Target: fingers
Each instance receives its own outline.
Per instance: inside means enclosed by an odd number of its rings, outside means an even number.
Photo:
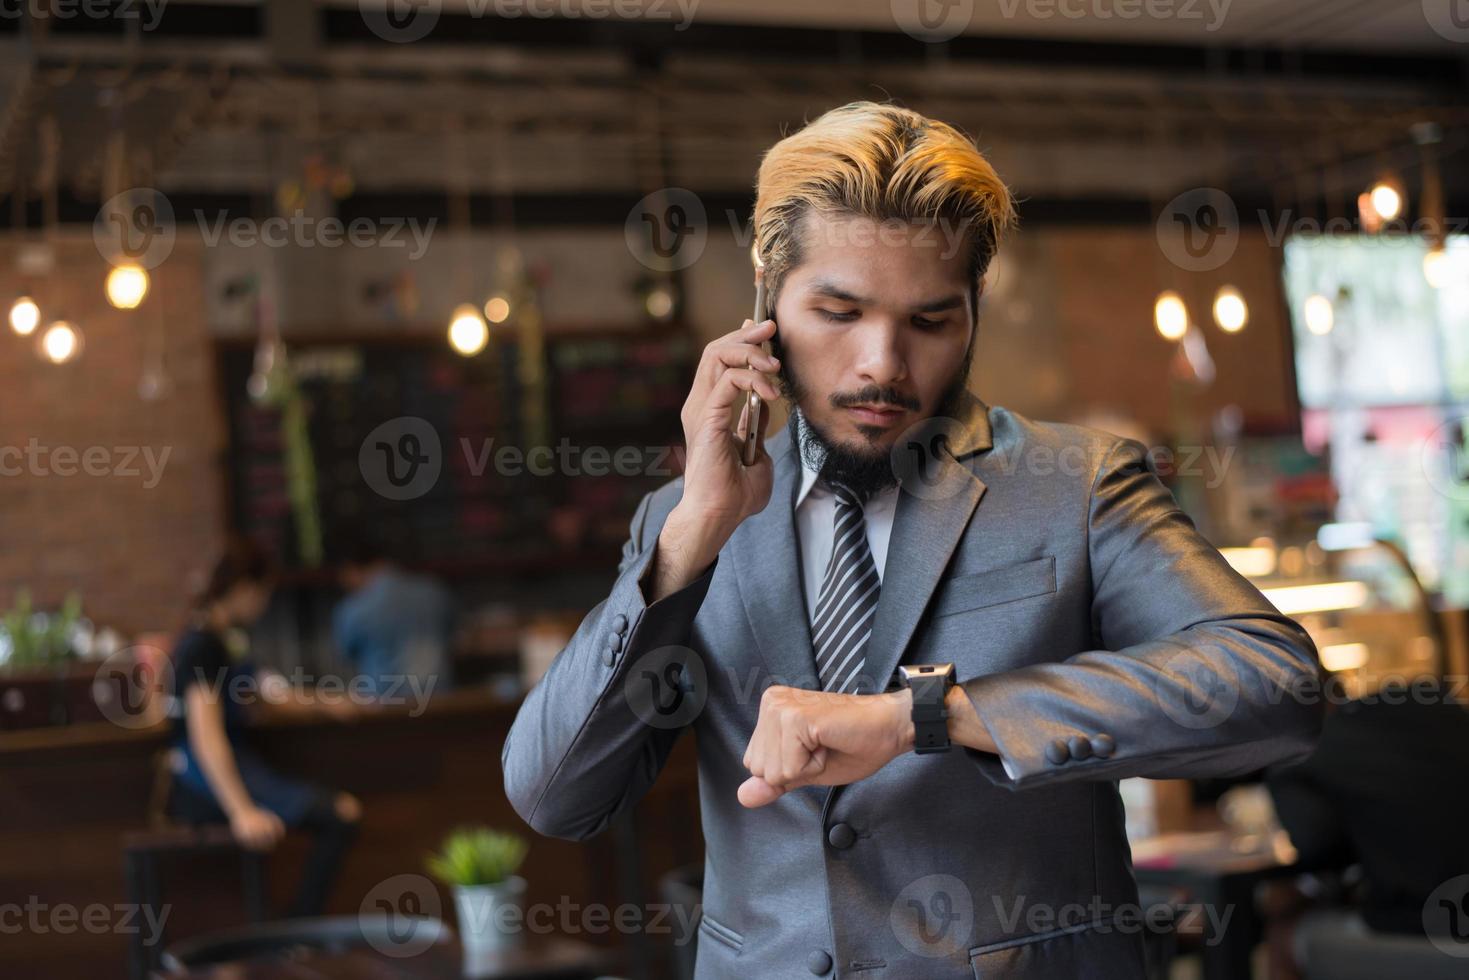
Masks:
[[[697,373],[705,385],[712,386],[726,368],[733,367],[752,367],[762,370],[773,372],[779,368],[779,360],[759,346],[775,334],[774,320],[767,320],[757,324],[747,319],[741,328],[712,341],[705,347]]]
[[[716,417],[727,431],[732,408],[745,392],[753,391],[768,402],[776,402],[779,397],[778,391],[767,375],[753,369],[727,368],[714,385],[704,405],[704,418]]]
[[[259,810],[256,814],[243,821],[236,834],[242,845],[252,850],[261,851],[269,851],[284,834],[284,825],[279,816],[268,810]]]
[[[250,827],[245,830],[241,837],[241,844],[251,851],[268,851],[272,844],[263,827]]]
[[[756,808],[768,805],[781,797],[784,791],[770,784],[758,777],[751,777],[741,784],[737,792],[737,798],[742,805],[748,808]]]
[[[773,374],[779,369],[780,361],[775,355],[768,353],[757,344],[743,343],[732,343],[715,348],[711,353],[713,360],[723,367],[751,367]]]

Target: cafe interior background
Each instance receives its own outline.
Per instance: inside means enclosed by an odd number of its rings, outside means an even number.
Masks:
[[[12,977],[144,976],[166,947],[248,924],[252,902],[284,903],[306,844],[289,835],[260,870],[225,840],[171,826],[157,805],[167,734],[156,687],[191,594],[230,535],[249,536],[285,569],[250,649],[289,676],[342,676],[331,627],[342,547],[362,527],[398,562],[442,581],[458,608],[451,688],[347,721],[269,717],[254,732],[271,759],[358,795],[366,816],[328,908],[341,917],[405,907],[454,922],[454,892],[425,871],[424,855],[465,825],[526,836],[527,900],[584,906],[696,901],[701,846],[690,740],[631,818],[588,843],[531,838],[502,795],[498,752],[520,697],[612,582],[628,520],[641,495],[678,473],[679,410],[702,346],[749,315],[752,179],[764,148],[827,109],[857,99],[893,100],[962,127],[1019,195],[1021,224],[987,274],[971,388],[993,405],[1140,438],[1181,505],[1231,562],[1309,629],[1341,690],[1360,693],[1387,676],[1464,675],[1469,533],[1463,423],[1469,400],[1469,168],[1469,23],[1434,1],[951,4],[946,20],[900,0],[704,0],[695,4],[421,4],[406,13],[369,1],[172,2],[164,6],[7,5],[0,33],[0,463],[0,901],[74,910],[166,902],[167,935],[144,950],[110,910],[105,928],[34,926],[0,933],[0,973]],[[1289,869],[1289,845],[1259,810],[1259,787],[1131,781],[1124,788],[1140,880],[1223,850]],[[654,930],[597,929],[572,916],[519,946],[521,975],[686,977],[690,944]],[[1218,976],[1202,924],[1182,918],[1173,934],[1172,976]],[[388,473],[379,445],[423,456],[426,476]],[[502,465],[501,447],[560,447],[569,456]]]

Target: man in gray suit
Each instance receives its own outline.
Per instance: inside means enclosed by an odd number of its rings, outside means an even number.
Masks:
[[[1131,978],[1143,975],[1141,922],[1117,779],[1233,775],[1308,753],[1320,726],[1319,708],[1290,693],[1319,670],[1312,641],[1221,558],[1146,465],[1143,445],[1092,429],[1038,422],[982,401],[966,391],[983,273],[1013,212],[1009,192],[971,142],[952,128],[897,107],[858,103],[833,110],[769,150],[761,165],[755,227],[775,319],[746,324],[707,346],[681,417],[689,449],[685,474],[640,501],[611,594],[590,613],[523,706],[502,752],[506,790],[516,809],[538,832],[578,840],[597,833],[647,791],[684,728],[697,735],[706,866],[696,974],[701,980],[825,976],[871,980]],[[791,403],[790,423],[745,467],[730,419],[751,393]],[[945,248],[945,231],[963,228],[958,247]]]

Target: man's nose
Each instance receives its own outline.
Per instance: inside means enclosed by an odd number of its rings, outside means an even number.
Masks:
[[[901,347],[898,330],[891,324],[874,324],[869,328],[861,330],[854,339],[858,346],[856,367],[859,375],[865,383],[887,386],[904,380],[907,376],[905,355]]]

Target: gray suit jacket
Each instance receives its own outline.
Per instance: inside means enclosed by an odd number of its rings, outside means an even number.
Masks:
[[[645,496],[635,514],[617,581],[524,702],[501,755],[507,793],[518,812],[540,833],[579,840],[597,833],[646,792],[685,727],[697,736],[706,867],[697,974],[699,980],[826,976],[884,980],[967,978],[1130,978],[1142,976],[1142,931],[1117,779],[1235,775],[1308,754],[1320,727],[1320,707],[1290,693],[1319,670],[1312,640],[1224,561],[1147,467],[1142,444],[1083,427],[1038,422],[970,397],[959,419],[941,420],[911,446],[926,457],[903,481],[865,668],[880,690],[898,663],[956,663],[958,677],[996,741],[1001,757],[958,748],[940,755],[900,757],[872,777],[846,787],[798,789],[768,807],[746,811],[735,798],[764,687],[778,683],[817,688],[792,509],[801,465],[788,428],[770,439],[775,488],[768,507],[744,521],[700,580],[650,606],[644,600],[662,523],[683,492],[678,479]],[[946,429],[947,445],[927,437]]]

